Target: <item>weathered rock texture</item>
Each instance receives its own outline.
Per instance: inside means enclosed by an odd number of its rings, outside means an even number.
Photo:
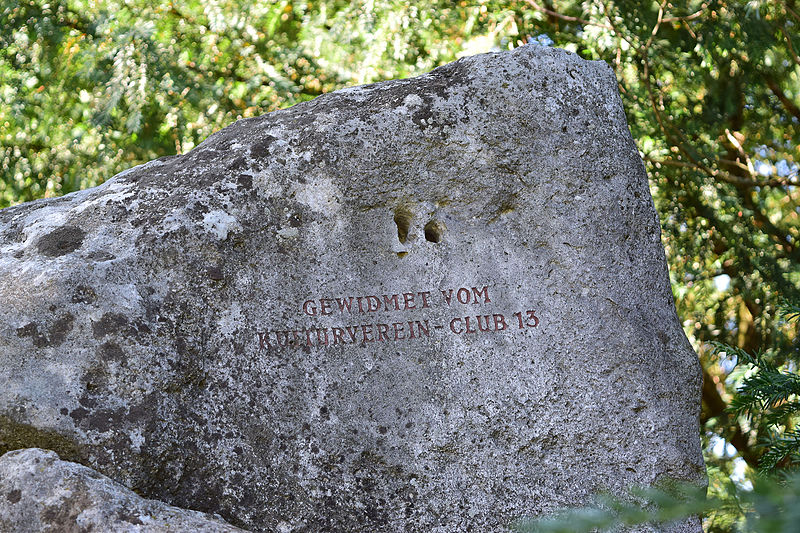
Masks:
[[[0,531],[19,533],[50,531],[55,532],[120,532],[143,533],[178,532],[236,533],[244,531],[231,526],[219,519],[198,512],[179,509],[157,501],[143,499],[121,485],[85,466],[59,460],[55,452],[32,448],[8,452],[0,458]]]
[[[260,531],[502,531],[513,519],[584,501],[595,490],[645,485],[665,477],[697,480],[703,476],[697,425],[700,381],[699,366],[676,316],[646,174],[626,124],[612,69],[600,62],[587,62],[565,51],[530,46],[507,52],[466,58],[417,78],[352,88],[258,118],[243,120],[217,133],[186,155],[164,158],[122,173],[98,188],[0,211],[0,448],[47,447],[69,460],[86,464],[139,493],[178,506],[218,513],[232,524]]]

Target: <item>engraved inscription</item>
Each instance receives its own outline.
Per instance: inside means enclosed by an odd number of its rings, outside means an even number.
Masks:
[[[256,333],[260,351],[287,348],[322,347],[348,344],[355,345],[365,345],[372,343],[410,341],[430,338],[434,335],[458,335],[483,334],[512,331],[525,331],[539,326],[540,320],[535,310],[528,309],[507,314],[494,312],[454,316],[440,324],[430,318],[376,321],[362,320],[372,314],[418,312],[439,305],[453,309],[472,309],[476,306],[492,303],[488,285],[480,287],[467,287],[388,294],[375,294],[312,298],[303,301],[299,306],[299,315],[314,319],[336,315],[348,317],[353,323],[330,326],[315,324],[293,329],[260,330]]]

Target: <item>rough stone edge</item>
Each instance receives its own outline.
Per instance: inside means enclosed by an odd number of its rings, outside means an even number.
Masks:
[[[56,452],[35,448],[9,451],[0,458],[0,529],[19,533],[45,531],[105,531],[148,532],[186,531],[232,533],[246,531],[230,525],[217,516],[171,506],[160,501],[142,498],[129,489],[96,471],[82,465],[60,460]]]

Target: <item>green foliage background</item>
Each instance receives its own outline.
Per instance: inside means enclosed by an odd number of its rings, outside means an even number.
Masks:
[[[798,329],[776,314],[781,298],[800,302],[800,148],[800,11],[793,0],[690,0],[683,2],[624,0],[506,0],[461,1],[337,0],[257,2],[234,0],[0,0],[0,208],[29,200],[60,195],[100,183],[122,170],[161,156],[187,152],[213,132],[240,118],[259,115],[345,86],[419,74],[464,55],[525,45],[565,47],[587,59],[603,59],[614,67],[631,129],[647,166],[661,223],[679,315],[704,364],[702,427],[713,494],[729,493],[731,475],[741,486],[764,453],[763,440],[797,431],[791,408],[750,417],[729,408],[734,392],[753,370],[746,365],[733,366],[740,353],[715,349],[715,341],[752,354],[761,349],[764,360],[781,372],[798,374]],[[706,528],[725,531],[727,517],[709,517]],[[793,466],[796,456],[770,457],[781,468]],[[798,402],[792,394],[780,401]]]

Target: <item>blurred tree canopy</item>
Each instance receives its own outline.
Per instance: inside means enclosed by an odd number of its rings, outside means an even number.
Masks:
[[[344,86],[419,74],[464,55],[525,45],[564,47],[588,59],[603,59],[614,67],[631,129],[647,166],[663,232],[679,314],[704,366],[702,421],[710,468],[724,479],[745,464],[756,467],[763,452],[758,439],[772,432],[793,429],[793,422],[742,418],[727,409],[747,370],[711,347],[714,340],[754,353],[759,347],[778,369],[797,374],[799,337],[796,330],[775,313],[782,298],[800,302],[800,10],[794,0],[690,0],[683,2],[624,0],[499,0],[463,1],[337,0],[246,2],[239,0],[0,0],[0,207],[37,198],[63,194],[97,184],[124,169],[163,155],[186,152],[213,132],[240,118],[263,114]]]

